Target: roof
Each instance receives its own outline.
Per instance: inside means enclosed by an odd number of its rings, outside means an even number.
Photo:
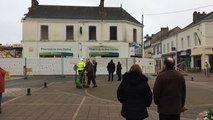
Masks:
[[[55,19],[77,19],[96,20],[125,20],[138,24],[142,24],[139,22],[121,7],[104,7],[104,10],[106,14],[102,15],[99,12],[99,7],[87,6],[63,6],[45,5],[38,5],[37,7],[33,8],[29,8],[29,12],[26,14],[25,19],[28,18],[36,18]]]
[[[181,28],[177,26],[177,27],[174,28],[168,31],[160,31],[153,36],[151,40],[152,45],[153,44],[159,42],[161,40],[163,40],[172,36],[180,32],[181,30]]]
[[[201,22],[208,21],[209,20],[213,20],[213,12],[210,12],[210,13],[203,16],[194,22],[193,22],[181,30],[183,31],[192,27],[200,23]]]
[[[163,37],[163,39],[169,38],[169,37],[173,36],[181,31],[181,28],[177,26],[177,27],[174,28],[167,32]]]

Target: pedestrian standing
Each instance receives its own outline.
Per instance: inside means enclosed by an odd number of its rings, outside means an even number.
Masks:
[[[115,71],[115,64],[111,58],[111,61],[108,63],[107,68],[109,74],[108,77],[108,81],[111,81],[109,80],[113,81],[113,75]]]
[[[96,81],[95,80],[95,76],[94,67],[90,60],[88,58],[86,64],[84,71],[86,71],[87,77],[88,78],[87,81],[87,86],[85,87],[89,87],[92,80],[93,85],[93,88],[97,87]]]
[[[148,107],[151,105],[152,99],[152,93],[150,88],[148,84],[148,79],[143,73],[142,75],[142,70],[140,66],[138,64],[134,64],[130,69],[129,72],[127,72],[123,75],[123,79],[119,86],[117,90],[117,98],[122,104],[122,106],[121,115],[127,119],[125,120],[142,120],[148,117],[148,113],[147,108]]]
[[[209,62],[206,60],[205,61],[205,76],[209,77],[210,75],[210,70],[211,66]]]
[[[3,92],[5,92],[5,77],[6,71],[0,67],[0,115],[2,112],[2,105],[1,107],[2,102]]]
[[[97,66],[97,62],[94,60],[92,62],[93,64],[94,70],[95,80],[96,78]]]
[[[118,80],[116,81],[120,81],[121,80],[122,72],[121,74],[122,70],[122,66],[120,62],[119,63],[118,61],[117,65],[116,69],[117,67],[116,73],[118,76]]]
[[[84,88],[85,85],[85,82],[84,69],[86,65],[83,58],[80,58],[80,59],[77,64],[77,68],[79,77],[81,81],[81,85],[82,83]]]
[[[154,97],[154,101],[157,106],[159,115],[159,120],[180,120],[180,113],[187,109],[185,109],[184,104],[185,106],[186,89],[185,80],[183,75],[177,71],[175,70],[174,65],[175,67],[175,62],[173,58],[171,57],[166,57],[164,61],[164,68],[163,72],[159,73],[159,74],[156,79],[153,90]]]

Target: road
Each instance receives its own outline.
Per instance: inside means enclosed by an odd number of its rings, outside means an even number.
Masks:
[[[191,76],[186,76],[187,95],[186,100],[186,106],[189,110],[182,114],[182,117],[190,119],[196,119],[199,113],[213,107],[213,77],[208,78],[204,78],[200,75],[201,76],[193,76],[195,77],[194,81],[191,81]],[[14,80],[6,81],[6,92],[4,95],[4,102],[5,102],[14,98],[22,95],[26,95],[26,89],[31,87],[33,91],[40,87],[43,87],[45,81],[49,84],[48,85],[52,83],[53,82],[58,82],[74,80],[74,76],[68,76],[64,77],[58,76],[35,76],[35,77],[28,79],[18,79]],[[99,98],[117,102],[116,93],[117,88],[120,83],[121,82],[116,81],[110,82],[106,82],[107,80],[107,76],[97,76],[98,90],[96,89],[89,89],[84,91],[80,91],[75,89],[70,89],[70,91],[64,91],[67,92],[72,92],[76,94],[83,94],[93,96]],[[151,76],[149,76],[149,84],[152,89],[155,81],[155,77]],[[155,111],[156,111],[156,105],[153,103],[151,107],[148,109]]]

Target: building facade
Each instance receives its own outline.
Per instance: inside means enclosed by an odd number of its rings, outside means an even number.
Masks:
[[[162,61],[162,41],[164,37],[168,32],[169,28],[167,27],[162,27],[160,31],[152,36],[151,42],[152,52],[152,58],[155,59],[155,65],[156,63],[155,69],[156,67],[156,73],[160,73],[158,72],[162,71],[163,66]]]
[[[165,57],[173,57],[178,65],[179,64],[181,63],[178,61],[177,60],[177,53],[176,42],[178,37],[178,33],[179,33],[181,29],[178,27],[176,27],[174,28],[169,31],[163,36],[162,43],[162,63]]]
[[[210,64],[213,65],[213,20],[213,12],[212,12],[208,14],[198,12],[194,12],[193,15],[193,22],[184,28],[178,35],[177,48],[179,56],[179,60],[181,59],[186,62],[190,61],[191,67],[191,68],[195,68],[201,70],[205,69],[205,60],[209,61]],[[213,67],[211,67],[211,71],[213,71]]]
[[[145,37],[146,41],[145,39],[143,46],[144,44],[144,58],[152,58],[152,52],[151,41],[152,37],[148,35],[146,35]]]
[[[99,6],[95,7],[89,6],[63,6],[43,5],[39,5],[38,0],[32,0],[32,5],[28,12],[22,20],[23,28],[23,37],[22,41],[23,51],[23,57],[37,58],[44,57],[71,57],[76,58],[83,57],[81,58],[96,57],[109,57],[128,58],[132,56],[136,56],[141,57],[142,35],[142,24],[139,22],[121,7],[104,7],[104,3],[101,1]],[[131,47],[136,44],[140,47]],[[132,48],[135,51],[131,52]]]

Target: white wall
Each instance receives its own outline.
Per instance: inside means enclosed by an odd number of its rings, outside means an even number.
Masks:
[[[204,31],[205,29],[204,34],[206,41],[206,46],[213,46],[213,21],[208,21],[210,22],[205,22],[205,28]]]
[[[27,65],[26,63],[27,68],[32,68],[32,72],[28,73],[28,75],[74,75],[75,73],[74,69],[73,68],[79,59],[75,58],[27,58],[26,61]],[[118,60],[122,65],[122,74],[123,74],[128,71],[129,71],[130,67],[135,63],[140,65],[142,67],[144,75],[145,74],[154,74],[155,72],[154,60],[152,59],[148,59],[136,58],[138,59],[131,58],[127,59],[127,58],[94,58],[97,62],[97,74],[108,74],[107,69],[107,65],[110,60],[113,59],[114,62],[117,66]],[[21,58],[0,58],[0,66],[7,71],[12,75],[24,75],[23,68],[25,65],[25,59]]]
[[[62,41],[66,40],[66,26],[69,25],[73,25],[74,27],[74,40],[77,41],[88,41],[89,37],[89,35],[88,31],[89,26],[96,26],[96,35],[97,41],[109,41],[110,37],[109,31],[110,26],[117,26],[117,41],[122,42],[133,42],[133,29],[137,29],[137,40],[138,44],[141,44],[142,40],[142,32],[141,34],[142,29],[140,25],[132,24],[128,22],[124,21],[86,21],[80,20],[76,21],[70,20],[71,21],[61,20],[53,20],[37,19],[31,20],[33,19],[23,20],[23,41],[29,41],[33,40],[40,41],[40,26],[43,25],[48,25],[49,31],[49,40],[52,41]],[[81,26],[83,30],[83,34],[81,35],[79,31],[79,30]]]
[[[195,32],[196,32],[201,40],[201,45],[204,43],[202,34],[201,35],[202,31],[201,32],[202,28],[202,25],[197,25],[189,29],[183,31],[179,33],[178,32],[177,45],[177,51],[180,51],[195,48],[193,47],[197,47],[200,45],[195,46],[195,34],[194,36]],[[190,44],[188,48],[188,43],[187,39],[188,35],[190,38]],[[183,38],[183,49],[182,46],[181,39]]]
[[[177,37],[178,36],[175,35],[171,36],[163,40],[162,41],[162,54],[166,54],[168,53],[175,52],[171,50],[172,46],[172,41],[173,43],[173,47],[176,47],[176,43]],[[167,51],[167,46],[169,42],[169,51]],[[164,48],[163,47],[165,44],[165,51],[164,53]]]

